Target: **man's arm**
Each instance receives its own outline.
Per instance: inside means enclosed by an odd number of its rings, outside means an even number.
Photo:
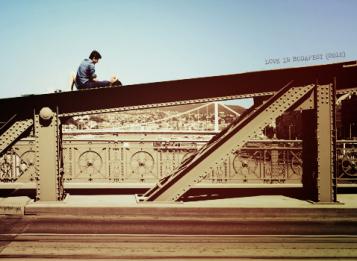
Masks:
[[[89,79],[93,80],[98,77],[97,76],[95,73],[95,68],[94,64],[89,64],[88,71],[88,73]]]

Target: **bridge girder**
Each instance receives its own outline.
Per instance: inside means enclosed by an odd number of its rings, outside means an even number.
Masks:
[[[196,159],[191,158],[190,164],[186,161],[178,172],[189,169],[189,175],[178,175],[176,171],[143,196],[147,200],[170,201],[178,200],[187,190],[204,177],[215,162],[219,161],[222,155],[232,152],[248,140],[251,134],[263,127],[285,111],[291,109],[313,109],[316,113],[317,122],[313,127],[317,132],[316,141],[317,151],[316,155],[318,179],[315,189],[319,196],[316,201],[333,202],[337,200],[334,194],[334,158],[335,146],[334,107],[336,92],[344,93],[357,88],[357,67],[350,62],[334,64],[229,75],[136,85],[92,90],[39,95],[5,99],[0,99],[0,121],[2,125],[0,132],[0,153],[4,153],[10,146],[24,135],[32,128],[36,139],[36,166],[38,181],[38,200],[60,200],[63,196],[63,187],[61,183],[61,140],[60,119],[68,116],[164,106],[227,99],[275,95],[260,107],[241,118],[229,128],[218,135],[198,154]],[[54,112],[50,120],[41,119],[40,112],[45,106]],[[314,100],[311,106],[311,89],[314,89]],[[168,184],[174,184],[175,189],[167,189]],[[186,176],[182,180],[176,177]]]

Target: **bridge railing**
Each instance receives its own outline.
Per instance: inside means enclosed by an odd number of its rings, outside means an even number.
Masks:
[[[181,162],[206,143],[210,136],[206,136],[178,137],[171,139],[162,139],[146,137],[140,137],[128,139],[114,138],[88,138],[76,139],[64,138],[63,143],[64,169],[64,184],[86,183],[90,184],[103,183],[154,183],[171,173],[176,168],[180,166]],[[237,151],[219,164],[206,177],[201,183],[205,184],[229,184],[233,185],[250,184],[301,184],[302,174],[302,142],[298,140],[251,140],[241,150]],[[24,183],[35,186],[36,178],[34,140],[28,137],[16,143],[11,150],[0,158],[0,184],[9,184]],[[337,144],[337,180],[339,184],[357,184],[357,141],[347,140],[339,140]]]

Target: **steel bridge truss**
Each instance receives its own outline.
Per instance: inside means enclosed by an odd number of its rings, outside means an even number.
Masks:
[[[216,136],[196,153],[182,163],[182,165],[173,172],[173,174],[162,179],[157,185],[142,196],[142,200],[147,201],[177,201],[192,187],[203,179],[216,168],[230,155],[243,148],[246,142],[253,137],[266,126],[286,111],[293,109],[306,109],[313,110],[316,115],[317,121],[315,126],[309,126],[310,128],[317,129],[316,143],[317,149],[317,154],[313,156],[319,164],[317,166],[317,181],[318,183],[316,187],[318,196],[317,201],[322,202],[332,202],[336,201],[335,167],[335,138],[333,125],[334,119],[334,89],[332,84],[328,85],[311,85],[299,87],[292,87],[288,86],[282,89],[268,100],[259,106],[253,108],[245,114],[240,117],[223,131]],[[323,162],[328,162],[331,164],[323,164]]]
[[[24,97],[0,100],[0,121],[2,125],[0,132],[0,155],[2,155],[21,138],[31,135],[35,140],[34,152],[35,156],[34,168],[37,192],[37,200],[50,201],[62,200],[65,195],[63,187],[63,164],[61,120],[70,116],[155,107],[225,99],[252,97],[270,97],[262,103],[257,103],[195,153],[185,160],[169,175],[160,180],[157,185],[140,197],[141,201],[169,202],[182,200],[183,195],[218,167],[220,163],[237,152],[254,136],[284,112],[292,110],[302,110],[306,112],[304,127],[307,129],[303,143],[303,184],[311,200],[318,202],[336,202],[336,163],[335,108],[336,91],[340,93],[346,93],[357,86],[355,76],[357,68],[348,63],[279,70],[185,80],[83,91]],[[148,94],[138,98],[138,91]],[[78,102],[87,98],[89,102]]]

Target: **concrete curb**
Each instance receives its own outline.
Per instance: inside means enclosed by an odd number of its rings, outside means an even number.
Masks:
[[[20,196],[18,197],[17,197],[0,198],[0,215],[24,215],[25,213],[25,209],[26,205],[32,202],[33,200],[28,197],[24,196]]]

